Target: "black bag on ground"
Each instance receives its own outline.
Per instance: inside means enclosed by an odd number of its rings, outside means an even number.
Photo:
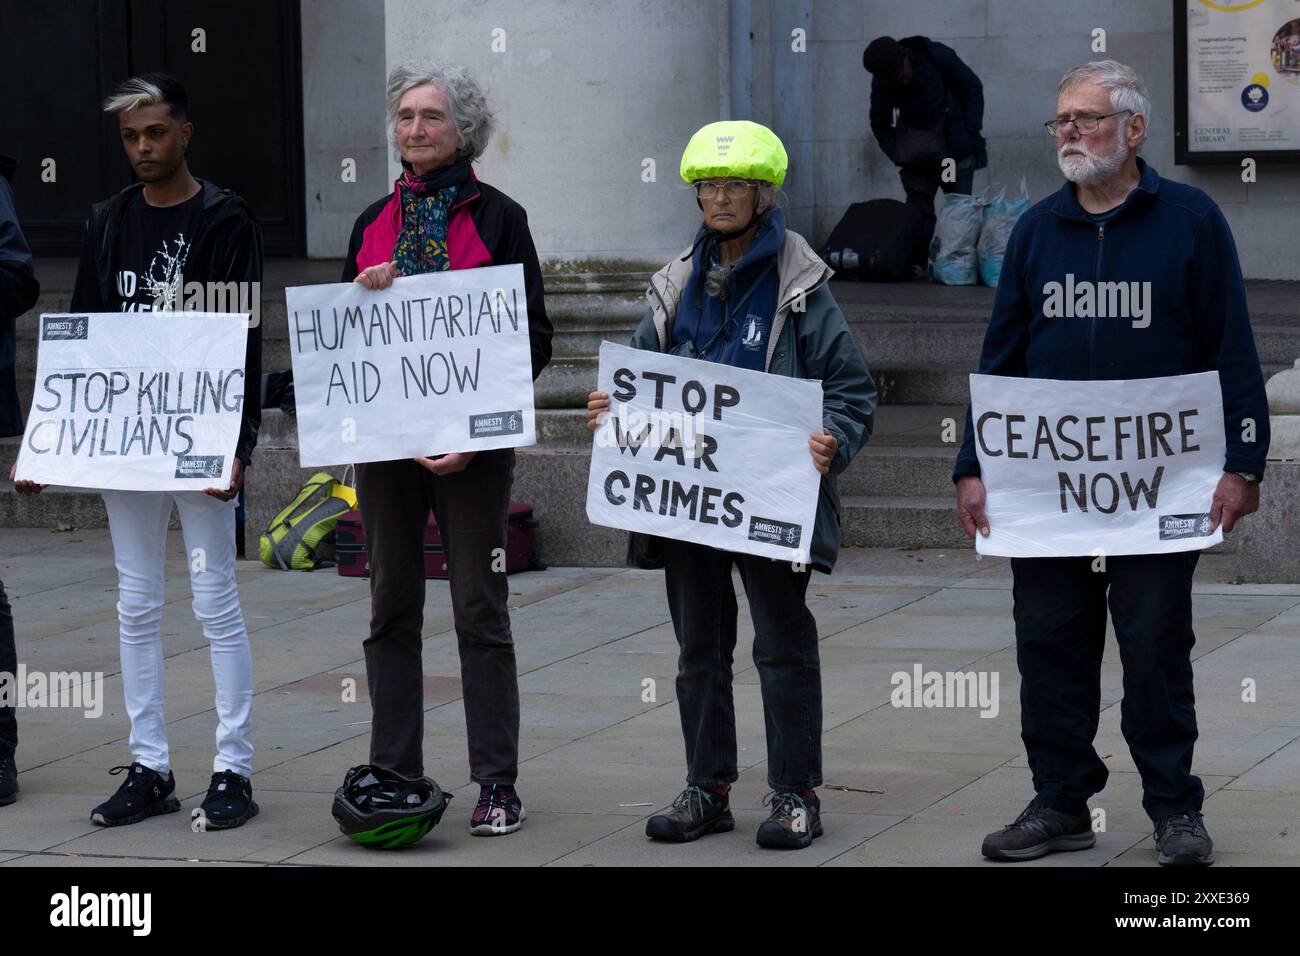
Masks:
[[[909,259],[923,227],[919,208],[894,199],[879,199],[851,205],[835,228],[819,254],[841,277],[865,281],[898,282],[907,279]]]

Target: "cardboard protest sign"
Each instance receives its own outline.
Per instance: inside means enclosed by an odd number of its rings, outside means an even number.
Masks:
[[[305,467],[388,460],[534,444],[535,440],[532,370],[522,266],[515,264],[396,278],[387,290],[371,291],[356,282],[286,288],[301,465]]]
[[[633,349],[605,342],[599,352],[598,390],[610,394],[610,413],[595,434],[587,495],[587,517],[592,523],[699,543],[724,550],[807,563],[821,483],[809,451],[809,435],[822,431],[822,390],[819,382],[794,379],[710,362]]]
[[[977,453],[986,490],[990,535],[976,535],[978,553],[1015,557],[1042,557],[1163,553],[1207,548],[1222,540],[1222,528],[1210,532],[1210,509],[1214,491],[1222,474],[1226,445],[1219,375],[1216,371],[1159,378],[1104,381],[1072,381],[971,375],[971,401]]]
[[[143,314],[119,313],[45,314],[41,316],[34,396],[17,462],[16,479],[48,484],[115,490],[197,490],[228,487],[241,425],[246,390],[257,397],[261,383],[246,384],[244,367],[248,329],[247,314],[167,312]]]

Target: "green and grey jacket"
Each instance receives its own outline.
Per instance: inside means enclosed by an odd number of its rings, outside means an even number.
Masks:
[[[876,387],[845,319],[827,285],[832,273],[800,235],[788,229],[777,259],[778,288],[777,305],[767,351],[765,369],[768,373],[821,381],[823,389],[823,419],[825,430],[834,435],[839,446],[827,474],[822,476],[810,556],[812,567],[830,574],[841,543],[840,502],[836,479],[871,436],[876,400]],[[693,267],[688,249],[686,262],[677,256],[653,276],[646,294],[649,308],[629,343],[633,348],[672,352],[672,325]]]

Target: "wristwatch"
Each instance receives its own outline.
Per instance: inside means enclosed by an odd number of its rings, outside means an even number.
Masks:
[[[1260,476],[1252,473],[1244,472],[1230,472],[1248,482],[1257,483],[1260,481]]]

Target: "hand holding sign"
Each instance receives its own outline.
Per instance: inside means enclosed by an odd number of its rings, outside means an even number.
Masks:
[[[241,459],[235,458],[232,465],[229,487],[223,490],[218,488],[207,488],[202,491],[206,494],[222,501],[230,501],[238,495],[243,486],[243,476],[244,466]]]
[[[814,464],[818,472],[822,474],[828,473],[830,465],[834,458],[838,447],[837,439],[831,434],[823,430],[821,433],[815,433],[810,436],[809,444]]]
[[[395,262],[386,262],[362,270],[353,281],[371,290],[380,290],[388,288],[397,277],[401,274]]]
[[[39,493],[49,486],[28,480],[16,480],[16,463],[11,468],[9,476],[10,480],[14,482],[16,491],[22,494],[34,494]]]
[[[1237,474],[1224,473],[1220,479],[1215,491],[1210,512],[1211,530],[1217,529],[1221,522],[1225,533],[1231,532],[1239,519],[1257,511],[1259,506],[1259,483],[1245,480]]]
[[[587,426],[590,431],[596,431],[603,422],[602,416],[610,409],[610,401],[608,393],[597,391],[591,391],[588,397]]]
[[[476,456],[476,451],[466,453],[455,453],[429,457],[417,457],[413,459],[433,473],[440,476],[458,473],[464,471]]]
[[[985,511],[986,491],[982,480],[976,476],[965,476],[957,480],[957,511],[958,517],[968,537],[974,538],[977,532],[987,537],[990,532],[989,524]]]

